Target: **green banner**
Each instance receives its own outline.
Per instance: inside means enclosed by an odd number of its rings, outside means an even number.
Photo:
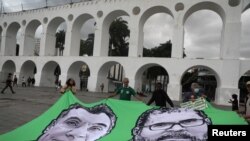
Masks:
[[[22,126],[10,132],[0,136],[0,141],[32,141],[36,140],[41,141],[92,141],[96,140],[105,141],[122,141],[135,140],[139,141],[154,140],[163,140],[169,138],[196,138],[200,140],[206,140],[207,136],[207,125],[213,124],[217,125],[228,124],[246,125],[248,123],[236,113],[232,111],[225,111],[214,108],[207,102],[207,108],[201,111],[189,109],[179,108],[168,109],[166,108],[160,108],[148,106],[142,102],[132,101],[126,101],[111,99],[106,99],[96,103],[88,104],[83,103],[76,98],[71,92],[67,92],[48,110],[37,118]],[[185,132],[180,132],[180,130],[184,130],[185,127]],[[166,133],[166,129],[169,131]]]

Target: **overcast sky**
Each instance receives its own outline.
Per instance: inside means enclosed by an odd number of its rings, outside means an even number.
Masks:
[[[212,11],[205,10],[201,10],[192,14],[187,20],[184,26],[185,31],[184,44],[185,51],[188,58],[212,58],[219,57],[219,50],[221,38],[222,22],[220,16],[216,13]],[[172,39],[173,31],[173,21],[172,17],[168,15],[163,13],[159,13],[152,16],[147,20],[144,26],[144,47],[151,48],[157,46],[160,44]],[[242,15],[242,25],[241,52],[241,57],[244,58],[245,57],[250,58],[250,10],[246,10]],[[46,6],[46,0],[32,0],[32,2],[29,0],[2,0],[4,7],[4,11],[19,11],[23,9],[37,8],[42,6],[42,5]],[[82,38],[86,38],[88,34],[94,32],[94,20],[90,20],[82,26]],[[71,2],[71,0],[48,0],[47,6],[58,5]],[[78,2],[82,0],[72,0],[73,2]],[[20,6],[22,2],[23,6]],[[39,33],[40,28],[37,33]]]

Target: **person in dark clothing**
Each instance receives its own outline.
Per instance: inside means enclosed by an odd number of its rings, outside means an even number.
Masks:
[[[229,103],[232,103],[232,111],[238,111],[239,110],[238,105],[238,96],[235,94],[233,94],[232,97],[233,98],[229,100]]]
[[[18,88],[17,82],[18,80],[15,74],[14,76],[13,83],[13,87],[16,85]]]
[[[4,92],[9,86],[10,88],[10,89],[12,92],[12,94],[15,94],[14,90],[13,92],[12,83],[12,74],[9,74],[7,79],[6,80],[6,85],[1,92],[3,95],[4,93]]]
[[[158,106],[162,107],[166,107],[166,102],[168,102],[171,107],[174,107],[174,104],[173,103],[167,94],[162,88],[162,84],[161,83],[157,83],[156,89],[153,93],[153,94],[151,98],[147,104],[148,105],[149,105],[153,102],[155,102],[155,105]]]

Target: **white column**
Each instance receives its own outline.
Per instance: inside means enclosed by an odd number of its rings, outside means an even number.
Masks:
[[[222,33],[221,43],[220,58],[225,59],[238,59],[240,54],[239,50],[240,48],[241,30],[241,20],[242,8],[240,5],[236,7],[231,7],[230,9],[226,9],[226,18],[225,18],[223,26],[224,26]]]
[[[25,53],[24,54],[25,50],[24,51],[25,44],[25,36],[26,36],[24,32],[24,27],[21,27],[20,41],[19,46],[19,56],[23,56]],[[30,50],[29,49],[29,51],[30,51]]]
[[[139,21],[137,16],[131,16],[129,21],[129,25],[128,25],[130,30],[129,47],[129,55],[127,56],[134,57],[142,57],[143,55],[143,38],[144,40],[143,35],[144,37],[143,31],[143,27],[140,27],[139,25]]]
[[[0,48],[1,46],[0,52],[0,56],[4,56],[5,49],[6,41],[6,28],[3,28],[2,33],[0,36],[1,36],[1,41],[0,44],[1,42]]]
[[[238,59],[240,55],[239,48],[240,50],[240,46],[241,30],[241,22],[239,21],[228,21],[224,24],[224,28],[222,33],[221,48],[220,53],[220,57],[223,59]]]
[[[47,33],[46,35],[47,25],[42,25],[43,28],[41,29],[43,30],[41,34],[40,43],[40,47],[39,56],[45,56],[45,49],[46,41],[46,37]]]
[[[35,79],[36,83],[35,81],[35,86],[41,86],[41,70],[37,70],[37,73],[35,75]],[[21,79],[21,77],[19,78]],[[39,72],[38,73],[38,71],[39,71]],[[21,81],[22,80],[20,80],[20,81]]]
[[[181,82],[180,78],[181,80],[181,73],[183,72],[178,72],[178,73],[174,70],[168,70],[169,76],[169,81],[167,90],[167,94],[168,94],[171,100],[182,101],[182,91],[181,87],[182,87],[180,83]]]
[[[91,74],[89,78],[88,77],[88,82],[87,89],[92,92],[94,92],[98,91],[97,88],[98,90],[97,84],[98,86],[97,81],[97,74],[93,74],[91,71]],[[106,90],[105,87],[107,87],[107,83],[106,86],[104,82],[104,90]]]
[[[223,60],[218,76],[220,76],[220,79],[217,78],[217,86],[215,98],[215,103],[221,105],[230,105],[228,102],[228,101],[231,97],[232,94],[236,94],[239,95],[238,83],[240,76],[240,69],[239,71],[240,65],[240,61],[238,60]]]
[[[230,98],[231,100],[232,98],[232,94],[234,94],[238,95],[238,100],[239,98],[239,90],[238,88],[224,87],[219,87],[221,88],[216,88],[215,102],[214,100],[214,102],[219,105],[225,105],[229,106],[232,104],[228,102]]]
[[[103,29],[102,23],[103,25],[103,22],[99,20],[96,21],[95,32],[94,47],[93,52],[93,56],[108,56],[108,52],[107,50],[105,51],[106,50],[102,48],[106,47],[104,45],[104,41],[106,39],[108,40],[106,41],[105,42],[109,42],[109,37],[107,37],[104,39],[102,38],[105,38],[101,36],[104,35],[109,36],[107,29],[103,30],[102,27]],[[104,32],[106,33],[103,33]]]
[[[79,50],[74,50],[76,49],[71,46],[77,41],[75,40],[73,40],[72,37],[72,23],[67,23],[68,27],[66,31],[65,40],[65,47],[63,52],[63,56],[68,56],[73,55],[77,56],[76,54],[78,53],[79,55]],[[78,39],[77,42],[80,42]]]
[[[181,23],[180,21],[175,21],[174,26],[173,33],[172,46],[172,50],[171,57],[174,58],[183,58],[184,37],[184,27]]]
[[[61,72],[61,75],[59,76],[59,80],[61,80],[61,84],[62,84],[62,86],[66,84],[66,81],[67,81],[67,73],[64,72]],[[76,79],[75,81],[77,81]],[[63,71],[63,70],[62,70]]]

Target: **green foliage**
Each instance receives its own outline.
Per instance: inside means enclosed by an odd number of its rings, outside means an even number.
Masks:
[[[87,56],[92,56],[93,54],[94,37],[94,34],[89,34],[88,39],[86,40],[81,40],[80,43],[80,50],[79,55],[81,56],[85,54],[89,55]]]
[[[170,40],[165,43],[161,44],[158,46],[150,49],[144,48],[143,49],[143,57],[166,57],[170,58],[171,57],[172,45],[171,40]]]
[[[56,33],[56,43],[55,47],[58,48],[62,48],[65,43],[65,31],[64,30],[60,30],[60,31]]]
[[[128,22],[123,20],[120,16],[119,18],[116,19],[111,23],[109,31],[110,36],[109,43],[109,56],[128,56],[128,50],[129,44],[127,40],[129,38],[130,32],[130,31],[127,26]]]

